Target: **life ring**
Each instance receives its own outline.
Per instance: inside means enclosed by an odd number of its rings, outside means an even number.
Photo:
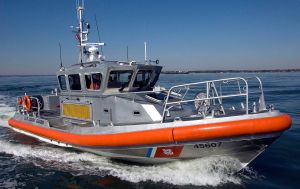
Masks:
[[[17,104],[22,105],[23,103],[23,98],[22,97],[18,97],[17,100]]]
[[[26,110],[27,111],[31,110],[32,106],[30,97],[29,96],[25,96],[23,100],[23,105]]]

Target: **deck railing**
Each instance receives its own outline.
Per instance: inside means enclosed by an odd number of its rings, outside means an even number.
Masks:
[[[198,82],[179,85],[174,86],[169,89],[164,103],[163,113],[162,116],[163,118],[161,122],[164,122],[166,115],[168,115],[169,110],[175,106],[181,106],[182,104],[194,102],[212,102],[214,106],[217,104],[222,106],[223,102],[223,99],[238,97],[244,97],[245,108],[245,114],[249,114],[249,86],[248,81],[254,79],[258,81],[258,88],[260,89],[259,108],[260,110],[265,109],[264,95],[262,85],[260,78],[256,77],[243,78],[241,77],[236,77],[234,78],[230,78]],[[195,90],[199,89],[202,93],[201,98],[197,98],[190,99],[191,95],[188,95],[191,93],[195,95]],[[228,88],[229,86],[229,91],[224,89]],[[224,95],[224,90],[226,92]]]
[[[35,111],[26,111],[26,107],[25,109],[23,102],[22,104],[16,103],[16,110],[21,113],[24,114],[25,114],[25,113],[29,115],[30,112],[31,112],[33,116],[41,117],[40,116],[41,104],[40,100],[37,97],[31,96],[29,97],[31,101],[34,100],[36,101],[36,106],[33,106],[32,104],[31,110],[33,109],[37,110]],[[24,98],[24,96],[18,96],[17,98],[17,102],[19,102],[19,99]]]

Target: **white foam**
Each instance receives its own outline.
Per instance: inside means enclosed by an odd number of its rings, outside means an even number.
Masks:
[[[7,124],[8,119],[12,117],[13,116],[15,111],[15,107],[12,105],[14,100],[12,99],[15,99],[9,96],[1,95],[0,96],[0,126],[4,127],[8,127],[8,122]]]
[[[242,165],[238,161],[230,158],[222,157],[213,157],[187,161],[183,161],[153,166],[141,166],[124,164],[112,161],[106,158],[88,153],[79,153],[61,148],[46,146],[34,146],[19,144],[15,144],[0,140],[0,151],[17,156],[20,156],[29,160],[37,166],[45,167],[46,166],[60,170],[67,171],[73,174],[79,175],[86,174],[103,176],[110,175],[120,178],[120,179],[136,183],[145,181],[162,182],[177,185],[200,185],[198,186],[208,185],[215,186],[226,183],[242,184],[241,177],[232,173],[240,169]]]
[[[139,182],[149,180],[156,182],[163,182],[178,185],[207,185],[216,186],[224,183],[231,182],[236,184],[240,184],[241,180],[237,177],[232,174],[234,169],[236,171],[240,168],[238,164],[235,160],[222,157],[209,157],[211,158],[206,158],[188,161],[180,161],[172,163],[156,166],[145,167],[141,166],[125,166],[115,165],[110,168],[110,174],[119,178],[133,182]]]
[[[0,102],[0,126],[2,126],[7,127],[8,125],[7,121],[9,121],[7,120],[13,116],[15,111],[15,107],[12,107],[6,104]]]

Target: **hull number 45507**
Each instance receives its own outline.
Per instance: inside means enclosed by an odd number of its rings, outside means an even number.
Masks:
[[[212,143],[206,143],[196,144],[195,143],[194,148],[213,148],[220,147],[222,143],[223,142],[210,142]]]

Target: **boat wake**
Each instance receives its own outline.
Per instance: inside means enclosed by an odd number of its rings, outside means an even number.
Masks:
[[[13,107],[7,104],[7,102],[11,100],[11,98],[7,96],[0,95],[0,126],[7,127],[8,127],[8,126],[7,122],[9,118],[10,118],[14,115],[15,111],[15,107]]]
[[[240,174],[232,174],[241,168],[240,162],[231,158],[221,157],[214,157],[185,161],[180,161],[166,164],[149,166],[131,165],[113,161],[107,158],[88,153],[80,153],[75,151],[71,151],[67,149],[45,146],[17,144],[0,140],[1,152],[24,158],[35,165],[44,169],[55,169],[68,172],[76,176],[81,175],[95,175],[103,177],[109,175],[127,181],[135,183],[148,181],[168,183],[175,185],[196,185],[200,186],[207,185],[215,186],[227,183],[242,184],[242,178],[251,179],[244,175],[249,175],[249,171],[247,170]]]

